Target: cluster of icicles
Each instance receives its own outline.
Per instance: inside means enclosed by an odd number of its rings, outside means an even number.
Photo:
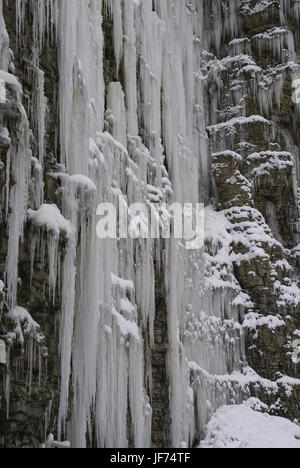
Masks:
[[[163,252],[157,240],[99,240],[96,235],[96,208],[100,202],[151,202],[151,187],[161,194],[164,201],[199,202],[199,174],[203,193],[207,193],[209,167],[202,76],[194,71],[200,69],[202,48],[217,50],[225,37],[233,37],[238,33],[240,0],[231,0],[225,10],[222,1],[194,0],[187,5],[183,0],[105,0],[29,0],[16,0],[17,29],[20,38],[23,34],[27,7],[32,10],[34,42],[32,61],[34,98],[32,102],[34,119],[31,123],[38,143],[38,153],[34,158],[30,149],[28,120],[22,104],[21,88],[15,84],[21,116],[18,143],[10,147],[7,174],[12,173],[15,186],[7,180],[6,194],[9,240],[6,270],[7,306],[13,311],[17,304],[19,242],[23,235],[25,220],[31,224],[31,278],[34,278],[34,262],[48,260],[50,291],[44,291],[55,299],[58,290],[61,298],[59,349],[61,364],[61,383],[58,422],[58,440],[69,438],[73,447],[86,447],[88,439],[95,440],[98,447],[128,447],[128,412],[131,420],[130,440],[135,447],[151,446],[152,391],[151,350],[154,339],[155,305],[155,268],[158,263],[164,268],[169,337],[168,373],[170,380],[171,439],[174,446],[190,446],[202,431],[212,411],[220,405],[242,397],[236,390],[214,386],[206,374],[228,374],[240,368],[244,353],[242,331],[237,333],[234,323],[238,321],[238,309],[230,305],[237,285],[230,291],[219,290],[203,295],[202,252],[187,252],[178,241],[170,240]],[[39,66],[39,51],[46,41],[58,41],[61,172],[51,175],[60,181],[62,200],[61,210],[44,202],[43,176],[47,106],[44,90],[44,75]],[[123,86],[118,82],[104,85],[104,40],[102,26],[104,10],[112,22],[116,70],[123,69]],[[8,73],[10,63],[7,37],[0,37],[1,68]],[[206,375],[193,390],[190,386],[190,376],[195,370],[195,362],[200,375]],[[0,28],[4,31],[3,6],[0,0]],[[225,315],[233,321],[226,328],[222,325]],[[212,12],[215,26],[207,32]],[[71,419],[66,425],[68,408],[71,407]],[[201,327],[209,329],[201,340]],[[68,394],[72,378],[73,396]],[[138,135],[143,127],[143,140]],[[29,177],[31,168],[35,177]]]

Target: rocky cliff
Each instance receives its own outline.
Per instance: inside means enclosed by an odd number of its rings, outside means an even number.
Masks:
[[[72,447],[194,447],[203,438],[207,422],[220,406],[238,404],[254,396],[264,402],[264,411],[300,422],[300,365],[293,363],[294,342],[300,337],[299,119],[300,115],[294,88],[300,72],[300,3],[289,0],[73,0],[0,0],[0,448],[39,448],[51,432],[58,441],[69,440]],[[157,203],[204,203],[205,207],[205,241],[202,249],[189,250],[181,239],[129,238],[100,239],[97,235],[98,204],[109,203],[131,216],[130,205],[141,202],[161,220]]]

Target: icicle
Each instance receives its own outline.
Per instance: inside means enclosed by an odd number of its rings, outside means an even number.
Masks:
[[[114,138],[117,140],[125,147],[127,146],[126,118],[126,110],[124,100],[124,94],[120,83],[110,83],[108,87],[107,105],[109,110],[112,112],[112,117],[113,123],[112,125],[113,129],[112,133]]]
[[[255,43],[259,50],[260,55],[263,56],[263,52],[266,51],[271,52],[276,59],[280,59],[282,61],[280,62],[295,61],[296,56],[295,53],[295,48],[294,37],[292,32],[286,29],[282,28],[273,28],[263,33],[255,35],[251,40]],[[285,47],[288,52],[288,57],[286,57],[285,52]]]
[[[29,396],[31,395],[33,376],[33,370],[38,368],[39,374],[38,379],[39,383],[41,379],[41,358],[47,356],[47,350],[44,345],[45,341],[45,337],[42,333],[39,325],[33,319],[26,309],[16,306],[4,315],[4,321],[12,331],[7,334],[5,338],[8,349],[7,358],[6,396],[7,416],[9,419],[10,401],[10,376],[14,370],[18,379],[19,368],[21,370]],[[11,354],[11,350],[13,346],[17,346],[22,350],[22,355],[19,360],[15,365],[15,369],[12,369]]]
[[[300,7],[299,2],[295,1],[287,0],[280,0],[280,15],[281,23],[284,27],[289,20],[296,20],[296,22],[299,22],[300,16]]]
[[[5,70],[3,71],[8,71],[8,69],[10,58],[9,44],[9,40],[3,16],[3,0],[0,0],[0,69]]]
[[[47,110],[47,100],[44,93],[44,72],[38,68],[36,68],[35,73],[34,85],[35,91],[35,99],[32,101],[35,102],[35,108],[33,112],[34,120],[34,124],[37,130],[38,142],[38,153],[40,164],[43,166],[44,159],[45,145],[46,114]]]
[[[271,31],[268,37],[256,37],[253,42],[236,40],[229,43],[230,57],[218,62],[202,48],[215,52],[238,35],[240,27],[239,0],[214,1],[150,0],[94,0],[89,2],[81,0],[17,0],[17,30],[21,38],[25,20],[25,8],[32,7],[35,48],[39,50],[47,38],[57,32],[59,55],[59,95],[61,158],[60,173],[50,174],[60,182],[61,213],[56,206],[43,205],[42,165],[45,154],[45,120],[47,108],[44,93],[44,76],[35,57],[35,128],[38,144],[38,159],[32,158],[28,148],[28,124],[23,111],[20,127],[20,146],[12,146],[7,156],[7,214],[10,218],[10,242],[7,263],[7,283],[11,306],[16,302],[18,245],[25,219],[28,187],[33,210],[27,213],[32,229],[31,261],[33,281],[36,257],[49,262],[49,286],[52,299],[60,292],[62,296],[59,349],[61,361],[61,383],[58,422],[58,439],[67,437],[75,448],[87,447],[93,440],[100,447],[147,447],[151,446],[152,388],[151,350],[155,341],[155,290],[159,267],[164,271],[163,285],[168,333],[167,379],[170,383],[171,435],[173,447],[191,446],[215,409],[221,405],[240,401],[249,390],[240,387],[231,374],[241,375],[245,354],[244,332],[238,321],[251,302],[234,278],[232,259],[229,255],[230,241],[226,219],[211,208],[206,209],[207,226],[205,251],[187,251],[180,241],[174,239],[161,243],[156,239],[98,239],[96,232],[96,209],[100,202],[112,202],[118,210],[120,201],[130,220],[132,203],[143,202],[150,209],[157,202],[195,203],[208,198],[210,166],[207,124],[213,151],[235,149],[237,132],[246,139],[253,125],[259,126],[266,140],[274,141],[274,124],[260,116],[246,117],[246,106],[242,99],[247,90],[242,87],[229,90],[236,114],[229,121],[218,123],[226,114],[218,113],[220,101],[218,91],[223,85],[223,77],[236,68],[238,77],[244,73],[251,73],[250,90],[255,97],[262,95],[261,111],[272,112],[272,101],[260,87],[261,69],[246,55],[256,43],[284,60],[282,47],[287,47],[291,58],[294,53],[292,37],[288,31]],[[102,6],[108,10],[113,23],[115,59],[118,71],[122,65],[122,82],[103,84]],[[205,114],[206,66],[216,86],[208,122]],[[279,78],[267,87],[279,108],[285,70]],[[33,344],[28,343],[29,371],[38,357]],[[34,177],[29,186],[27,177],[31,160]],[[2,63],[6,63],[6,45],[0,49]],[[17,82],[5,75],[21,94]],[[13,180],[17,181],[18,192],[11,185]]]
[[[229,43],[230,51],[230,55],[234,57],[242,54],[246,55],[251,56],[251,41],[247,38],[243,38],[239,39],[235,39],[233,40]]]
[[[44,186],[43,173],[43,169],[40,163],[37,159],[32,157],[31,160],[31,180],[29,188],[30,194],[29,198],[30,200],[30,206],[34,207],[34,209],[38,209],[43,203],[44,197]]]
[[[67,414],[69,406],[69,391],[71,372],[72,350],[72,343],[74,324],[75,285],[76,270],[75,265],[76,251],[74,238],[70,238],[69,242],[63,263],[62,270],[62,313],[60,331],[60,347],[61,369],[61,381],[60,402],[58,420],[58,429],[59,441],[66,430],[66,426]]]
[[[132,0],[127,0],[125,9],[123,7],[124,21],[124,70],[126,91],[125,96],[126,96],[127,118],[127,123],[128,133],[131,135],[138,135],[137,108],[137,84],[136,80],[137,72],[137,56],[136,39],[135,16],[136,1]]]
[[[52,40],[54,39],[55,33],[54,32],[57,26],[58,20],[58,4],[59,0],[29,0],[28,4],[26,0],[16,0],[16,12],[17,34],[18,40],[20,40],[24,28],[25,14],[26,8],[29,7],[33,17],[33,26],[34,46],[40,49],[43,45],[45,38]]]
[[[239,11],[241,3],[241,0],[227,0],[223,2],[219,0],[212,2],[209,0],[204,0],[204,21],[203,19],[204,27],[204,46],[207,50],[211,50],[211,46],[218,52],[220,48],[221,42],[229,38],[229,40],[236,36],[240,29],[240,16]]]
[[[119,70],[123,51],[123,32],[122,15],[122,11],[121,0],[104,0],[104,4],[112,19],[113,23],[113,32],[114,48],[116,64],[118,74]],[[127,9],[127,4],[126,7]]]

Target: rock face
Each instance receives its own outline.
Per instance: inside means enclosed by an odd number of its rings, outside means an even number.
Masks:
[[[36,448],[47,441],[70,441],[72,447],[193,447],[202,439],[207,422],[220,406],[238,404],[253,396],[262,400],[265,411],[299,421],[300,379],[299,366],[291,360],[300,334],[300,270],[299,109],[295,87],[298,74],[300,4],[291,0],[142,0],[96,0],[90,3],[79,0],[0,0],[0,431],[0,448]],[[202,249],[189,250],[181,240],[122,237],[99,239],[99,203],[111,203],[133,223],[132,204],[142,203],[163,223],[158,203],[205,203],[205,241]]]

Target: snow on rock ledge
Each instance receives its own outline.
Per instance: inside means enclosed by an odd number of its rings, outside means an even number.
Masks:
[[[204,441],[200,443],[200,448],[296,448],[300,448],[300,427],[286,419],[257,412],[252,409],[246,403],[242,405],[221,407],[212,418],[208,425],[206,437]]]
[[[86,191],[92,192],[96,192],[97,188],[93,181],[89,178],[85,176],[80,174],[76,174],[71,176],[67,174],[61,173],[57,173],[59,174],[53,174],[53,176],[70,183],[79,189],[88,190]]]
[[[28,216],[34,227],[43,228],[51,232],[58,237],[62,232],[67,238],[71,237],[72,233],[72,228],[70,222],[65,219],[56,205],[43,204],[40,208],[36,211],[29,209],[28,212]]]
[[[6,315],[6,319],[7,319],[12,323],[14,328],[14,332],[10,334],[10,337],[15,338],[19,344],[23,347],[25,343],[25,337],[29,337],[34,339],[37,344],[43,344],[45,339],[44,335],[41,333],[39,324],[35,322],[27,310],[21,307],[16,306],[13,310]]]

